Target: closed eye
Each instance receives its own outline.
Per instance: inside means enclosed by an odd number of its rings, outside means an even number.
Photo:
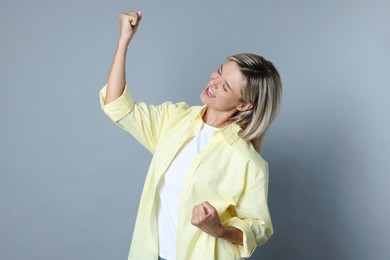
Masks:
[[[223,90],[226,92],[228,92],[228,87],[231,92],[232,90],[228,83],[225,81],[226,84],[223,85]],[[222,63],[219,69],[217,69],[217,73],[220,75],[222,75],[223,71],[223,65]]]

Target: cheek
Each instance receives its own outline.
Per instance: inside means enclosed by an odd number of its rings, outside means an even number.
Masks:
[[[229,93],[227,93],[222,90],[221,93],[222,91],[224,99],[229,100],[229,101],[234,100],[234,96]]]
[[[220,97],[221,97],[220,101],[227,106],[232,106],[236,105],[237,101],[237,98],[233,95],[232,95],[229,93],[224,92],[222,93],[221,91]]]

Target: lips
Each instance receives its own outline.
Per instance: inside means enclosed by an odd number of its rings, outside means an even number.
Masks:
[[[207,87],[205,90],[205,92],[206,96],[207,96],[211,98],[215,98],[216,97],[214,93],[210,87]]]

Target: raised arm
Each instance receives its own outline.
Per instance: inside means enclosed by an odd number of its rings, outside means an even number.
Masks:
[[[140,22],[142,18],[141,12],[130,12],[126,13],[121,13],[119,17],[120,19],[120,36],[118,42],[117,48],[112,62],[109,74],[107,85],[107,90],[106,94],[105,105],[117,99],[123,92],[126,82],[125,69],[127,49],[130,42],[137,30]]]

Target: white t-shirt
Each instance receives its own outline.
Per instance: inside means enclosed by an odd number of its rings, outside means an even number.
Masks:
[[[185,145],[171,164],[165,175],[161,180],[159,184],[159,196],[158,219],[159,241],[159,256],[167,260],[176,260],[176,228],[178,215],[179,199],[182,188],[187,171],[195,157],[207,144],[216,130],[219,129],[206,124],[204,125],[200,132],[186,145]]]

